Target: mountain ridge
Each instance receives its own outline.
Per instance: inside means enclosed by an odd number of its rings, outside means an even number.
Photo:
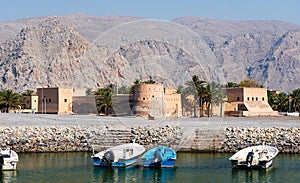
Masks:
[[[79,14],[62,16],[41,17],[4,22],[0,22],[0,71],[2,78],[0,85],[2,89],[8,88],[20,91],[47,86],[95,88],[111,83],[117,83],[116,71],[120,69],[126,80],[119,80],[119,85],[130,85],[136,79],[144,79],[151,76],[159,82],[164,82],[167,86],[176,87],[191,79],[192,74],[200,75],[201,79],[220,82],[238,82],[248,77],[255,79],[270,89],[277,89],[287,92],[300,87],[300,83],[296,78],[300,78],[300,57],[299,52],[300,26],[282,21],[227,21],[196,17],[181,17],[168,22],[151,21],[138,17],[128,17],[116,16],[98,17]]]

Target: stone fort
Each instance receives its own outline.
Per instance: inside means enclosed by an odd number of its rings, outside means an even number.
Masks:
[[[166,117],[181,117],[182,115],[181,95],[177,93],[175,88],[164,88],[163,84],[137,84],[135,87],[135,92],[133,98],[133,105],[132,109],[135,115],[145,117],[145,116],[157,118]]]

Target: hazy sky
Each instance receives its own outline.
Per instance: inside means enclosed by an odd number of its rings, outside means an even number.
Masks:
[[[281,20],[298,24],[300,25],[300,0],[179,0],[98,0],[1,0],[0,13],[0,21],[14,20],[16,19],[43,16],[53,16],[66,15],[76,13],[82,13],[97,16],[117,15],[126,16],[137,16],[152,19],[172,20],[172,19],[184,16],[194,16],[205,17],[224,20]]]

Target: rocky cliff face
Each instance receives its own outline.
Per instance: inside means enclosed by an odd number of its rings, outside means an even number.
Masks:
[[[136,79],[143,79],[151,76],[158,82],[164,82],[167,86],[175,87],[191,79],[192,75],[197,75],[204,80],[222,82],[238,82],[248,77],[254,78],[264,85],[271,89],[279,89],[286,92],[300,87],[299,77],[300,63],[300,26],[284,22],[270,21],[237,22],[223,21],[193,17],[188,17],[177,19],[171,22],[145,20],[137,17],[92,17],[80,14],[61,17],[44,17],[12,21],[0,23],[0,89],[10,88],[19,91],[29,89],[33,90],[38,87],[52,86],[84,88],[96,88],[111,83],[122,85],[130,85]],[[117,78],[117,70],[120,70],[125,79]]]

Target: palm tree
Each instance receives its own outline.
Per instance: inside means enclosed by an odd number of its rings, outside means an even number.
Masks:
[[[27,104],[31,102],[29,102],[30,100],[32,95],[34,95],[34,91],[30,90],[25,90],[22,94],[21,92],[20,101],[20,105],[22,109],[26,109],[27,106],[28,108]]]
[[[209,107],[210,105],[210,100],[211,98],[209,88],[210,88],[208,83],[205,81],[200,81],[198,76],[194,75],[192,78],[192,80],[196,88],[197,93],[199,100],[200,109],[201,111],[200,116],[204,116],[203,111],[204,104],[206,104],[206,107]]]
[[[136,79],[133,83],[133,84],[130,88],[129,94],[134,94],[135,90],[135,85],[140,84],[143,82],[139,79]]]
[[[103,109],[106,116],[110,113],[110,109],[112,109],[112,93],[113,85],[110,85],[104,88],[101,88],[93,92],[94,95],[97,95],[97,107],[98,111],[103,111]]]
[[[282,112],[286,110],[287,110],[288,99],[288,95],[282,92],[278,94],[275,94],[271,99],[272,102],[270,104],[272,108],[272,109],[276,110],[280,112]]]
[[[217,83],[213,82],[210,84],[210,88],[211,102],[211,110],[210,114],[212,114],[212,112],[213,106],[217,106],[222,105],[224,97],[225,97],[225,94],[223,89],[221,85]]]
[[[192,80],[190,81],[186,81],[185,84],[186,87],[181,92],[179,89],[182,99],[182,106],[186,108],[187,109],[192,109],[193,107],[193,112],[191,112],[195,115],[192,117],[196,117],[196,104],[198,100],[198,94],[196,88],[196,87],[193,81]]]
[[[18,109],[20,104],[20,95],[18,93],[14,93],[12,90],[8,89],[0,92],[0,104],[2,108],[3,110],[4,108],[4,112],[9,112],[9,110],[14,109]]]
[[[34,91],[30,90],[26,90],[20,95],[23,96],[32,96],[34,93]]]
[[[291,96],[291,101],[292,111],[297,112],[295,111],[300,111],[300,88],[297,89],[292,91]]]
[[[142,82],[145,84],[155,84],[156,82],[157,81],[153,80],[152,76],[149,76],[149,80]]]
[[[86,96],[93,95],[93,92],[91,88],[88,88],[85,93],[86,93]]]

